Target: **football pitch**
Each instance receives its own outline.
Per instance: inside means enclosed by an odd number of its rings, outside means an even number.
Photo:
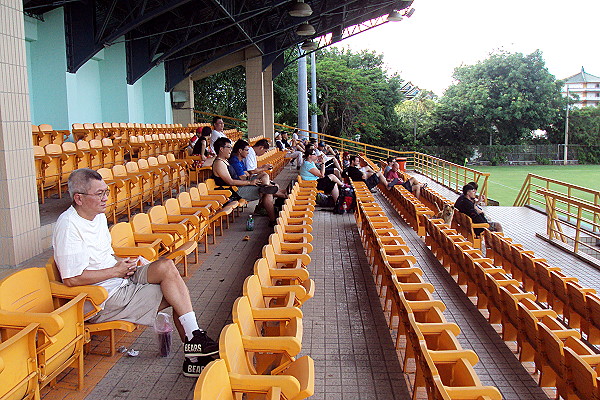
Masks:
[[[478,166],[472,168],[482,172],[486,172],[491,174],[488,180],[488,190],[489,198],[499,201],[501,206],[512,206],[516,197],[520,190],[528,173],[530,173],[593,189],[600,190],[600,165],[534,165],[532,166]]]

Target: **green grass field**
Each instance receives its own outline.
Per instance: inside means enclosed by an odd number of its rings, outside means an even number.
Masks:
[[[593,189],[600,190],[600,165],[569,165],[565,166],[549,165],[536,165],[532,166],[478,166],[472,168],[479,171],[490,173],[488,188],[489,197],[500,202],[500,206],[512,206],[514,201],[522,186],[528,173],[536,174],[541,176],[558,180]]]

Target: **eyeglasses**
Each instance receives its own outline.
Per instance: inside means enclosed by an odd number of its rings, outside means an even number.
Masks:
[[[99,193],[87,193],[77,192],[77,194],[92,196],[96,196],[99,200],[101,200],[106,197],[109,197],[110,193],[110,189],[107,189]]]
[[[222,146],[225,148],[230,149],[233,147],[231,145]]]

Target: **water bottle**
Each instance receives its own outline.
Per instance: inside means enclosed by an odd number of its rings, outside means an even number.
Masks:
[[[249,216],[246,223],[246,230],[249,231],[253,231],[254,229],[254,220],[252,215],[249,215]]]
[[[345,214],[347,211],[347,204],[345,200],[344,199],[343,207],[342,205],[343,211]]]

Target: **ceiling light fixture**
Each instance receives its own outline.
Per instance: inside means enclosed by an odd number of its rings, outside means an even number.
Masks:
[[[396,10],[394,10],[388,15],[387,20],[388,21],[394,22],[401,21],[403,18],[402,14],[398,11]]]
[[[300,36],[311,36],[315,34],[315,29],[312,25],[307,22],[304,23],[299,25],[298,26],[296,30],[296,34]]]
[[[318,45],[315,41],[309,39],[309,40],[304,41],[301,46],[301,48],[302,50],[307,52],[312,51],[317,49]]]
[[[313,12],[311,8],[308,4],[304,3],[304,0],[299,0],[295,2],[294,2],[290,8],[288,12],[289,15],[293,17],[307,17],[311,16]]]

